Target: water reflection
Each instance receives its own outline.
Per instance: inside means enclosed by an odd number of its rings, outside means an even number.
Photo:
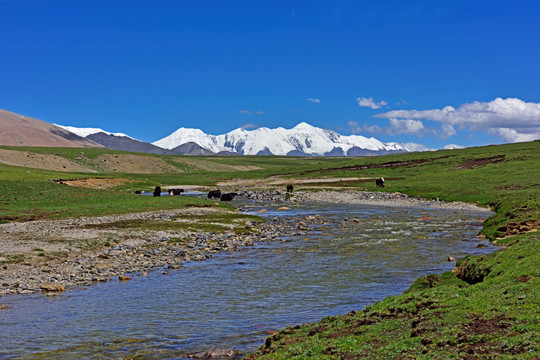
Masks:
[[[492,248],[478,249],[475,236],[480,227],[479,217],[486,217],[486,213],[339,205],[286,210],[268,207],[263,215],[271,221],[276,215],[298,223],[309,217],[318,217],[310,225],[308,233],[274,242],[265,242],[238,252],[219,254],[208,261],[187,263],[179,271],[172,271],[166,276],[158,272],[123,283],[113,281],[90,287],[86,290],[74,290],[57,297],[46,297],[39,295],[5,297],[1,301],[13,307],[0,312],[0,359],[27,357],[39,359],[106,358],[138,357],[152,359],[180,358],[187,353],[205,350],[213,346],[230,348],[243,352],[251,351],[263,342],[268,332],[293,324],[316,321],[325,316],[342,314],[403,291],[421,274],[444,272],[452,268],[446,257],[490,252]]]

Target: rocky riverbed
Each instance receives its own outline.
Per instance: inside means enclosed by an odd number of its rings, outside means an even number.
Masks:
[[[261,241],[274,241],[291,236],[300,235],[309,230],[311,225],[324,221],[313,216],[286,222],[279,217],[275,217],[265,222],[246,220],[244,226],[247,231],[237,232],[231,229],[221,232],[214,232],[179,230],[135,230],[131,228],[120,228],[106,225],[126,221],[155,221],[174,222],[191,215],[212,216],[224,211],[217,208],[203,207],[110,216],[4,224],[0,225],[0,296],[11,294],[24,294],[41,291],[52,293],[75,287],[82,287],[113,279],[124,281],[134,276],[143,276],[152,271],[160,271],[166,274],[172,270],[181,268],[184,261],[202,261],[221,251],[234,251]],[[243,191],[238,194],[244,211],[255,204],[268,203],[277,203],[290,207],[312,202],[324,202],[419,207],[446,207],[454,209],[479,209],[470,204],[420,200],[401,194],[356,192],[352,191],[339,192],[331,191],[286,193],[277,191]]]
[[[246,224],[252,230],[239,234],[234,231],[212,232],[178,230],[168,231],[140,231],[116,229],[103,229],[97,230],[85,228],[86,226],[114,221],[139,219],[144,220],[174,221],[180,215],[190,212],[204,212],[207,216],[209,211],[219,211],[215,209],[202,208],[126,215],[51,221],[39,221],[23,223],[7,224],[0,226],[2,237],[2,255],[3,263],[0,267],[0,295],[13,294],[23,294],[41,291],[49,292],[62,291],[71,287],[83,287],[110,279],[129,280],[132,276],[145,275],[152,271],[161,271],[165,274],[172,269],[179,269],[185,261],[203,261],[219,251],[230,251],[254,244],[257,241],[268,241],[299,232],[292,226],[285,226],[278,221],[254,222]]]
[[[346,191],[303,191],[291,193],[276,191],[242,191],[238,195],[253,200],[267,202],[288,202],[294,204],[317,203],[340,203],[385,206],[408,207],[441,208],[460,210],[481,210],[490,211],[489,209],[481,208],[473,204],[461,202],[444,202],[437,199],[433,200],[422,199],[417,197],[412,197],[402,193],[370,192],[348,190]]]

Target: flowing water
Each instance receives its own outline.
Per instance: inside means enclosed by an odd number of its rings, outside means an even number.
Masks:
[[[269,208],[263,215],[271,220],[277,216],[292,221],[320,215],[315,225],[306,233],[272,242],[262,242],[237,252],[221,253],[206,261],[185,263],[183,268],[164,275],[159,271],[123,283],[112,281],[83,289],[69,290],[60,296],[48,297],[40,294],[4,297],[1,302],[12,307],[0,311],[0,359],[20,358],[57,359],[92,358],[183,359],[185,354],[217,347],[229,348],[245,353],[253,350],[263,343],[269,332],[290,325],[316,321],[325,316],[343,314],[404,291],[420,275],[450,270],[455,265],[447,261],[448,254],[458,258],[468,254],[478,254],[493,251],[493,247],[479,248],[476,236],[487,213],[481,212],[373,206],[343,205],[339,204],[280,211]]]

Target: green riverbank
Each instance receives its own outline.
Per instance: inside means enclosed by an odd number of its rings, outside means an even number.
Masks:
[[[487,256],[465,258],[457,261],[455,271],[421,277],[402,295],[387,298],[360,311],[337,317],[328,317],[315,324],[295,325],[272,334],[255,353],[248,355],[246,359],[526,359],[540,359],[540,235],[537,229],[539,224],[540,154],[537,143],[532,143],[530,148],[517,151],[517,147],[464,161],[450,170],[431,172],[432,187],[414,184],[398,186],[400,191],[425,197],[437,195],[447,200],[460,199],[492,207],[496,213],[485,222],[482,234],[502,248]],[[406,177],[409,168],[398,175]],[[520,163],[528,158],[530,162]]]
[[[295,183],[295,189],[314,190],[321,189],[401,192],[412,196],[449,201],[459,200],[491,208],[497,213],[485,221],[481,233],[502,249],[488,256],[458,260],[455,271],[418,278],[408,291],[401,295],[388,298],[363,310],[338,317],[326,318],[315,324],[295,325],[271,335],[256,353],[248,355],[248,359],[312,359],[498,358],[540,358],[540,328],[540,256],[538,228],[540,221],[540,141],[456,150],[354,158],[252,157],[198,157],[158,156],[91,149],[2,148],[6,151],[22,152],[20,157],[7,153],[10,160],[21,158],[21,164],[0,165],[0,223],[33,220],[105,215],[199,206],[231,206],[210,200],[168,196],[158,198],[134,195],[135,190],[153,191],[154,186],[194,186],[204,191],[220,186],[224,191],[235,191],[251,187],[285,190],[284,184]],[[93,186],[67,186],[52,179],[75,180],[97,179]],[[387,187],[378,189],[373,181],[378,177],[385,177]],[[38,159],[33,168],[23,162],[34,158]]]

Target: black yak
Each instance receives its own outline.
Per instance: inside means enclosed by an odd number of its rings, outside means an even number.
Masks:
[[[169,189],[169,195],[179,195],[184,192],[184,189]]]
[[[209,191],[208,193],[208,197],[209,199],[212,198],[218,198],[218,200],[221,196],[221,192],[218,188],[218,190]]]
[[[286,190],[288,193],[292,193],[293,191],[293,185],[287,185]]]
[[[377,187],[384,187],[385,185],[385,183],[384,178],[377,178],[375,182]]]
[[[237,193],[224,193],[226,194],[222,194],[220,198],[221,201],[231,201],[235,198],[234,197],[238,195]]]
[[[157,197],[161,195],[161,188],[160,186],[156,186],[154,190],[153,195],[155,197]]]

